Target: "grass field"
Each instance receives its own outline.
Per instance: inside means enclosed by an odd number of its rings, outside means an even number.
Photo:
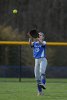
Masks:
[[[47,88],[44,92],[44,95],[42,96],[37,96],[37,94],[36,83],[34,79],[22,79],[22,82],[15,81],[11,82],[9,78],[8,81],[4,82],[6,81],[1,81],[1,78],[0,80],[0,100],[36,100],[34,99],[39,100],[67,100],[67,79],[47,79]]]

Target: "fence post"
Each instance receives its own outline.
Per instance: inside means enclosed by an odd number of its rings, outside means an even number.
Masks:
[[[19,64],[20,62],[19,67],[19,82],[21,82],[21,71],[22,73],[21,66],[22,68],[21,63],[21,44],[20,46],[19,49],[20,47],[19,53],[20,51],[20,58],[19,62],[20,60]]]

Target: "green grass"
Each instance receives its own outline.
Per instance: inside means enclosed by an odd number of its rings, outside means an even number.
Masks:
[[[5,82],[6,81],[0,81],[0,100],[36,100],[34,99],[39,100],[67,100],[67,79],[47,79],[47,88],[44,92],[44,96],[37,96],[37,94],[36,83],[34,79],[22,79],[22,82],[14,81],[15,82],[8,81],[11,79],[7,79],[9,80]]]

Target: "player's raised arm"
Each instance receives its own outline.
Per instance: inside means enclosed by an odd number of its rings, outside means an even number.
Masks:
[[[46,45],[46,41],[44,41],[39,38],[36,39],[38,40],[40,44],[45,45]]]
[[[33,42],[32,38],[29,38],[29,42],[30,46],[33,46]]]
[[[29,36],[29,43],[31,47],[33,45],[32,41],[33,41],[32,37],[28,31],[27,35]]]
[[[39,33],[38,32],[39,36],[37,39],[41,45],[46,45],[46,41],[44,41],[45,35],[44,37],[44,33],[40,32]]]

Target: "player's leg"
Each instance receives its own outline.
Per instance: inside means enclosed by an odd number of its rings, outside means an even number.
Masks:
[[[45,74],[47,65],[47,59],[46,58],[42,58],[41,60],[40,67],[40,72],[41,80],[41,84],[40,84],[43,89],[47,88],[45,87],[46,85],[46,72]]]
[[[35,77],[37,83],[38,95],[40,95],[42,91],[42,89],[40,85],[39,84],[41,83],[40,76],[40,64],[39,59],[35,59],[35,67],[34,71]]]

